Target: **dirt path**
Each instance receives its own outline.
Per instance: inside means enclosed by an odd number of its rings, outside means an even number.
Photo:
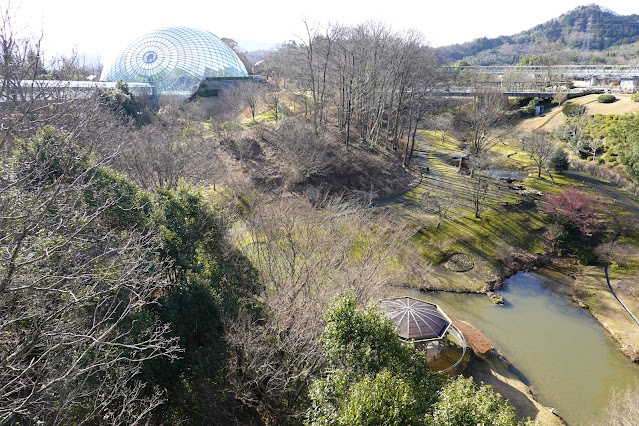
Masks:
[[[630,197],[626,192],[614,187],[612,185],[597,179],[581,171],[572,170],[567,173],[575,179],[584,183],[587,183],[613,200],[617,204],[621,205],[626,210],[632,213],[639,222],[639,204]]]
[[[419,134],[417,137],[417,148],[413,155],[413,164],[419,168],[421,175],[420,182],[415,186],[402,193],[386,198],[374,201],[373,203],[373,207],[381,207],[395,204],[399,204],[418,201],[420,194],[422,194],[425,189],[427,182],[426,176],[430,169],[428,160],[429,148],[427,144]]]

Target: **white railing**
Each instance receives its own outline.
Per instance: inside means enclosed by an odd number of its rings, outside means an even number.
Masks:
[[[452,324],[451,324],[448,330],[448,333],[456,338],[457,342],[454,343],[458,344],[462,349],[462,353],[460,357],[454,364],[443,370],[437,371],[437,373],[441,374],[445,374],[449,372],[459,365],[462,362],[467,350],[467,344],[463,335],[459,329]]]

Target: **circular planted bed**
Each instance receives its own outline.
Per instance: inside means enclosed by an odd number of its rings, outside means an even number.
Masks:
[[[461,253],[456,253],[451,256],[445,266],[450,270],[456,272],[465,272],[471,270],[474,266],[474,262],[471,257],[465,254]]]

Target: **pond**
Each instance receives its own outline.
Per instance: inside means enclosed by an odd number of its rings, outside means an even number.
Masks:
[[[497,179],[506,180],[511,182],[518,180],[522,181],[528,177],[528,171],[502,170],[483,170],[482,172]]]
[[[622,355],[601,325],[586,311],[572,304],[568,298],[556,291],[556,284],[536,273],[519,273],[506,281],[503,290],[498,292],[506,298],[505,306],[496,306],[484,295],[444,293],[413,293],[417,297],[438,304],[445,310],[477,327],[490,339],[494,347],[510,361],[533,391],[540,402],[547,407],[554,407],[569,425],[598,423],[603,405],[607,402],[612,387],[625,388],[639,378],[639,368],[630,362]]]

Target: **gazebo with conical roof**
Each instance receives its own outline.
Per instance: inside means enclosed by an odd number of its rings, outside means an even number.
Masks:
[[[407,296],[398,298],[381,300],[381,304],[385,311],[397,329],[398,335],[402,340],[419,342],[422,341],[439,340],[443,337],[450,326],[452,322],[448,317],[437,305]]]
[[[406,342],[410,341],[415,342],[417,348],[426,353],[427,358],[431,360],[438,356],[441,350],[447,346],[450,333],[458,345],[462,347],[462,358],[465,351],[465,340],[461,332],[454,327],[451,320],[438,305],[420,300],[409,296],[381,300],[380,303],[384,311],[396,328],[399,339]],[[449,370],[460,362],[461,358],[456,363],[445,370]]]

